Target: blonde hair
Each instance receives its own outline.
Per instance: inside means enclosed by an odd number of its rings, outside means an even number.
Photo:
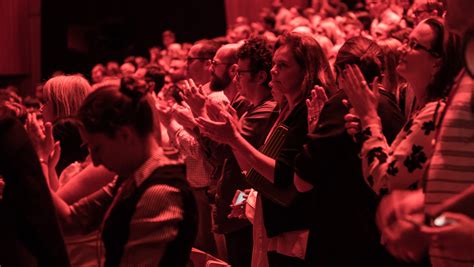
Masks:
[[[62,75],[51,78],[47,81],[43,88],[43,93],[45,101],[48,101],[52,104],[54,113],[58,119],[75,115],[79,109],[82,103],[91,90],[91,86],[85,78],[79,75]]]

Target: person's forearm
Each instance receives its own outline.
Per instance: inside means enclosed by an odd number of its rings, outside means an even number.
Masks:
[[[48,179],[50,187],[53,191],[57,191],[59,187],[59,183],[57,174],[56,170],[54,166],[49,166],[48,175]]]
[[[274,181],[275,160],[265,155],[256,149],[241,136],[239,135],[236,139],[230,142],[230,147],[231,146],[242,169],[246,168],[247,169],[253,168],[259,173],[271,182],[273,183]]]
[[[71,210],[68,204],[63,200],[59,197],[57,193],[50,189],[51,197],[54,205],[56,209],[56,212],[58,216],[60,222],[63,228],[63,229],[67,229],[71,228],[72,223],[71,214]]]

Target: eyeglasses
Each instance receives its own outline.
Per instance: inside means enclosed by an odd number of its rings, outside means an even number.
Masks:
[[[411,49],[414,50],[422,50],[430,54],[435,57],[439,57],[440,56],[439,53],[436,52],[420,44],[415,40],[411,39],[406,39],[403,41],[403,45],[405,45]]]
[[[233,65],[233,63],[217,62],[217,61],[213,59],[212,58],[211,63],[213,66],[222,65]]]
[[[250,70],[237,70],[236,73],[237,78],[241,78],[239,77],[244,73],[251,73],[254,71]]]
[[[199,57],[188,57],[185,59],[189,62],[193,61],[194,60],[209,60],[209,58]]]

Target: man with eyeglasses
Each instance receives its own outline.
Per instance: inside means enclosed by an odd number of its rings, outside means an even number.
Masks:
[[[204,155],[196,135],[192,130],[193,124],[191,111],[186,107],[186,103],[179,103],[174,106],[169,120],[163,120],[163,124],[168,129],[168,134],[174,142],[183,156],[187,171],[186,178],[190,185],[194,196],[196,200],[198,215],[198,230],[194,246],[199,249],[211,254],[216,254],[216,243],[211,232],[212,225],[211,218],[211,209],[207,193],[211,183],[210,177],[211,173],[211,167]],[[191,48],[186,59],[185,69],[188,75],[182,79],[189,78],[207,94],[209,93],[210,70],[209,72],[210,61],[214,56],[219,47],[218,43],[208,40],[203,40],[195,43]],[[188,117],[191,121],[183,121]],[[183,88],[185,83],[183,82]]]
[[[218,43],[210,40],[203,40],[195,43],[191,48],[188,53],[187,60],[187,67],[188,77],[194,81],[198,85],[206,85],[210,80],[211,76],[209,68],[211,63],[210,60],[213,58],[220,46]]]
[[[273,99],[269,85],[271,78],[270,71],[272,63],[272,52],[268,47],[267,42],[261,38],[250,38],[240,47],[237,53],[238,62],[235,66],[235,75],[233,81],[238,90],[251,104],[244,114],[239,117],[238,125],[241,134],[253,147],[258,148],[263,144],[264,140],[277,117],[276,103]],[[234,195],[237,190],[243,191],[251,187],[246,182],[242,170],[248,170],[249,166],[238,165],[244,161],[239,161],[238,154],[234,154],[228,145],[213,153],[215,158],[225,157],[226,161],[221,173],[217,177],[217,193],[215,197],[216,208],[213,215],[216,231],[225,235],[228,254],[230,263],[234,266],[250,266],[250,259],[252,258],[253,228],[248,220],[229,218]]]

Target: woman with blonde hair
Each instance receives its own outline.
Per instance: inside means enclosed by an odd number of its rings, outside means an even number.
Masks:
[[[43,94],[45,102],[41,109],[43,114],[43,118],[45,122],[53,122],[61,118],[73,116],[77,111],[89,92],[91,92],[91,86],[85,78],[79,75],[61,75],[49,79],[45,84],[43,88]]]
[[[42,165],[44,173],[52,190],[67,203],[72,203],[98,190],[108,183],[113,179],[114,174],[101,166],[93,166],[88,150],[83,144],[79,131],[79,123],[76,118],[77,113],[86,97],[92,90],[90,84],[85,78],[79,75],[62,75],[51,78],[43,86],[44,104],[41,108],[44,125],[44,131],[37,120],[35,114],[29,115],[27,127],[34,143]],[[86,235],[66,236],[65,240],[71,265],[76,266],[88,266],[97,264],[96,245],[98,244],[97,233]],[[42,151],[54,151],[51,153],[42,153]],[[49,138],[51,133],[53,138]]]

